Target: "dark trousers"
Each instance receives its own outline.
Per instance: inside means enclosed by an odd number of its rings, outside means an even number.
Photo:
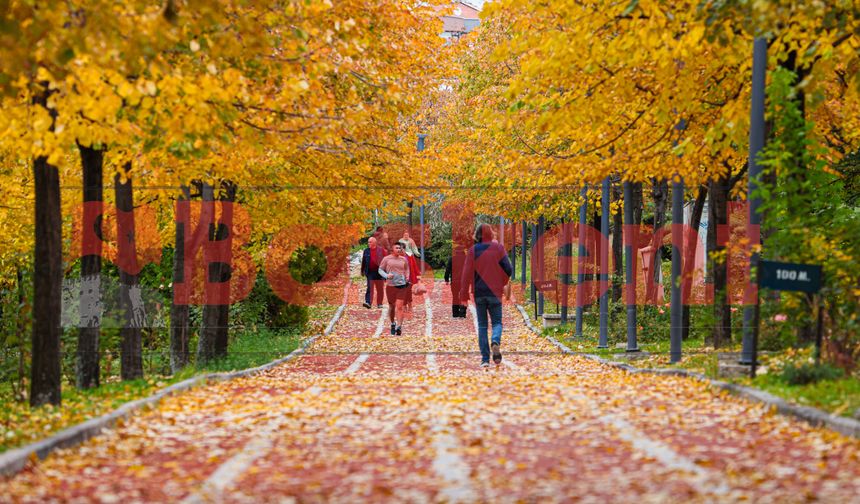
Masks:
[[[379,305],[383,304],[384,288],[384,280],[373,280],[368,277],[367,280],[367,288],[365,296],[365,302],[372,305],[373,294],[373,290],[376,289],[376,297],[377,301],[376,304]]]
[[[490,356],[490,342],[488,342],[488,326],[492,326],[491,339],[492,344],[500,344],[502,332],[502,303],[498,298],[492,297],[476,297],[475,302],[477,317],[479,348],[482,355],[482,362],[489,362]]]
[[[466,313],[467,309],[466,305],[458,301],[461,294],[460,289],[460,282],[455,279],[452,281],[450,286],[452,295],[452,318],[466,318]]]

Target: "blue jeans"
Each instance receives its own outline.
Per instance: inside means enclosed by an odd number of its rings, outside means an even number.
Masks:
[[[492,343],[500,344],[502,332],[502,303],[497,297],[476,297],[475,304],[477,313],[478,331],[478,340],[482,358],[482,362],[490,362],[490,345],[488,341],[488,314],[492,325]]]
[[[373,290],[376,290],[376,305],[382,305],[384,293],[384,289],[383,280],[376,280],[372,279],[368,276],[366,280],[367,284],[367,288],[365,296],[365,303],[373,305]]]

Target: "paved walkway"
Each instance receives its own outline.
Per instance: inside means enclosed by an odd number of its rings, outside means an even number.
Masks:
[[[603,502],[732,501],[797,502],[811,500],[844,503],[860,500],[860,443],[768,412],[686,378],[627,374],[580,357],[561,355],[551,344],[529,332],[514,307],[505,307],[504,366],[479,369],[474,319],[452,319],[443,293],[447,286],[437,282],[426,300],[419,297],[402,336],[390,336],[381,310],[361,308],[357,285],[350,290],[350,303],[332,335],[318,340],[304,356],[263,374],[199,388],[164,400],[158,408],[138,415],[116,429],[77,448],[58,452],[0,485],[0,500],[14,502],[75,501],[134,502],[171,501],[198,502],[346,502],[367,501],[452,502],[529,500]]]

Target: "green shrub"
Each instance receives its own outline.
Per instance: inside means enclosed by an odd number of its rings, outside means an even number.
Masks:
[[[448,260],[452,254],[452,240],[448,237],[441,236],[434,238],[429,246],[425,248],[425,262],[430,265],[433,269],[440,269],[444,270]]]
[[[278,299],[280,303],[276,303],[274,306],[270,307],[269,318],[267,326],[271,328],[294,328],[301,329],[305,327],[309,319],[308,308],[304,306],[288,304]]]
[[[322,250],[315,246],[311,246],[301,247],[295,250],[291,256],[289,264],[289,270],[291,275],[296,281],[305,285],[311,285],[321,280],[327,271],[327,262],[325,254]]]
[[[818,382],[824,380],[834,380],[842,377],[844,372],[840,369],[826,364],[818,364],[804,363],[798,366],[788,365],[783,368],[781,375],[782,380],[791,385],[805,385]]]
[[[260,324],[268,328],[294,328],[298,330],[303,330],[309,318],[308,307],[287,304],[272,291],[264,272],[259,272],[252,291],[247,298],[231,306],[231,325],[252,328]]]

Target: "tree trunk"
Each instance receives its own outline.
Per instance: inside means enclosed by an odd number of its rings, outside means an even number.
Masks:
[[[599,211],[594,211],[592,217],[592,226],[595,231],[591,244],[589,255],[592,256],[590,262],[592,273],[590,278],[593,280],[594,291],[593,298],[599,309],[600,289],[599,274],[601,270],[601,262],[600,243],[599,238],[601,230],[601,217]],[[600,208],[599,202],[595,207]]]
[[[35,225],[33,315],[30,405],[37,406],[47,403],[59,405],[61,401],[61,300],[63,273],[62,266],[62,229],[60,189],[58,168],[48,163],[48,156],[38,156],[33,162],[35,193]],[[34,97],[33,103],[48,110],[52,118],[51,130],[56,117],[56,110],[47,108],[48,93],[47,84],[43,82],[44,90]]]
[[[172,373],[176,373],[189,364],[190,359],[189,342],[189,304],[177,304],[174,296],[171,306],[170,361]],[[185,223],[175,222],[175,242],[173,264],[173,274],[172,278],[174,289],[185,280],[185,265],[184,260],[186,233],[193,233],[192,229],[185,229]],[[190,199],[190,190],[188,186],[181,186],[182,194],[179,199],[187,203]]]
[[[721,257],[719,261],[709,260],[709,270],[713,278],[714,297],[713,302],[713,316],[714,322],[713,333],[713,345],[715,349],[732,342],[731,325],[731,309],[728,288],[728,262],[725,257]],[[729,179],[728,175],[709,183],[709,226],[713,225],[713,232],[709,232],[709,246],[716,255],[721,255],[726,249],[718,238],[721,229],[726,229],[728,222]]]
[[[633,210],[634,216],[633,214],[634,224],[642,224],[642,216],[644,208],[643,186],[641,182],[636,182],[633,186],[633,197],[634,203]]]
[[[409,232],[412,233],[413,217],[413,201],[410,200],[407,204],[408,213],[407,214],[407,224]],[[392,244],[398,240],[399,240],[399,236]]]
[[[707,185],[708,197],[708,225],[706,239],[706,246],[705,259],[706,265],[705,286],[708,292],[712,289],[714,289],[714,296],[712,300],[712,314],[717,315],[713,311],[716,305],[718,294],[714,288],[714,271],[715,262],[712,257],[716,249],[717,234],[714,209],[715,185],[715,181],[709,181]],[[705,335],[704,342],[705,346],[713,346],[715,333],[718,319],[714,318],[714,322],[710,334]]]
[[[16,327],[16,339],[18,346],[18,357],[17,384],[13,383],[15,397],[19,400],[23,400],[24,394],[24,388],[26,383],[25,376],[26,369],[25,354],[27,350],[25,340],[26,324],[25,317],[27,316],[26,309],[27,297],[24,285],[24,275],[20,266],[16,266],[17,293],[17,299],[18,309],[16,313],[17,318]]]
[[[232,242],[233,224],[233,210],[232,205],[235,201],[236,191],[236,185],[229,181],[222,181],[219,197],[222,209],[221,218],[216,229],[215,240],[220,241],[226,240],[228,256],[225,262],[218,263],[217,277],[219,282],[226,282],[227,295],[229,299],[229,284],[232,273],[232,255],[230,250]],[[217,357],[224,357],[228,354],[229,334],[229,300],[225,300],[217,305],[218,319],[215,342],[215,352]]]
[[[202,322],[197,354],[198,365],[205,365],[215,358],[226,355],[228,342],[228,313],[229,305],[226,300],[210,301],[210,289],[203,295],[207,298],[203,307]],[[213,210],[209,228],[209,243],[205,246],[214,247],[213,242],[228,240],[228,248],[231,237],[229,231],[232,224],[232,212],[223,212],[226,207],[222,206],[222,216],[219,222],[214,222],[214,207],[216,199],[214,193],[214,188],[208,184],[204,184],[202,189],[203,207],[210,206]],[[205,261],[209,281],[218,283],[229,282],[230,272],[229,257],[227,262],[211,262]],[[235,199],[235,186],[228,182],[223,182],[218,201],[231,202]],[[201,210],[202,215],[206,210]],[[204,249],[204,257],[207,255]]]
[[[218,313],[213,306],[207,304],[203,306],[202,319],[202,325],[198,340],[197,357],[197,366],[204,366],[214,359],[215,355],[215,328],[218,323]],[[214,228],[214,199],[214,189],[210,184],[204,183],[201,188],[202,205],[200,213],[201,215],[199,226],[205,226]],[[213,239],[213,230],[210,230],[208,236],[209,241]],[[209,222],[203,221],[204,215],[211,216]],[[204,274],[209,275],[209,271],[204,271]]]
[[[80,319],[78,338],[76,386],[83,389],[98,387],[100,383],[99,355],[100,324],[102,308],[101,291],[102,210],[103,202],[103,168],[104,150],[78,145],[82,161],[83,177],[84,226],[95,224],[97,238],[92,245],[96,250],[88,250],[92,254],[82,255],[81,260]],[[85,230],[82,236],[89,236],[89,230]]]
[[[683,263],[685,271],[693,271],[693,267],[689,267],[686,265],[694,263],[699,244],[698,237],[698,232],[705,203],[708,192],[704,188],[699,187],[692,211],[689,225],[691,230],[690,238],[690,242],[684,245],[685,255]],[[691,294],[692,278],[683,282],[683,289],[682,298],[684,301],[682,311],[682,339],[688,339],[690,330],[690,300]]]
[[[144,324],[145,316],[138,276],[136,268],[132,269],[133,273],[120,268],[120,310],[124,316],[124,322],[120,330],[121,344],[121,376],[123,380],[131,380],[143,377],[141,330]],[[133,201],[132,180],[130,175],[131,163],[126,163],[125,168],[126,182],[122,183],[122,173],[115,174],[115,196],[117,211],[117,255],[121,258],[126,258],[136,265],[136,249],[135,226],[133,215]]]
[[[616,311],[621,311],[623,308],[620,303],[622,295],[622,286],[624,281],[623,268],[623,206],[619,204],[618,209],[613,215],[612,251],[613,263],[613,272],[612,293],[611,297],[616,307]],[[612,187],[612,200],[617,202],[622,199],[621,191],[619,186],[620,180]]]
[[[668,180],[652,180],[652,196],[654,200],[655,207],[654,214],[654,231],[655,235],[661,231],[666,221],[666,211],[669,193]],[[662,239],[654,244],[655,248],[653,254],[652,267],[654,284],[645,295],[650,302],[657,302],[658,298],[657,293],[658,285],[661,285],[662,277]]]

